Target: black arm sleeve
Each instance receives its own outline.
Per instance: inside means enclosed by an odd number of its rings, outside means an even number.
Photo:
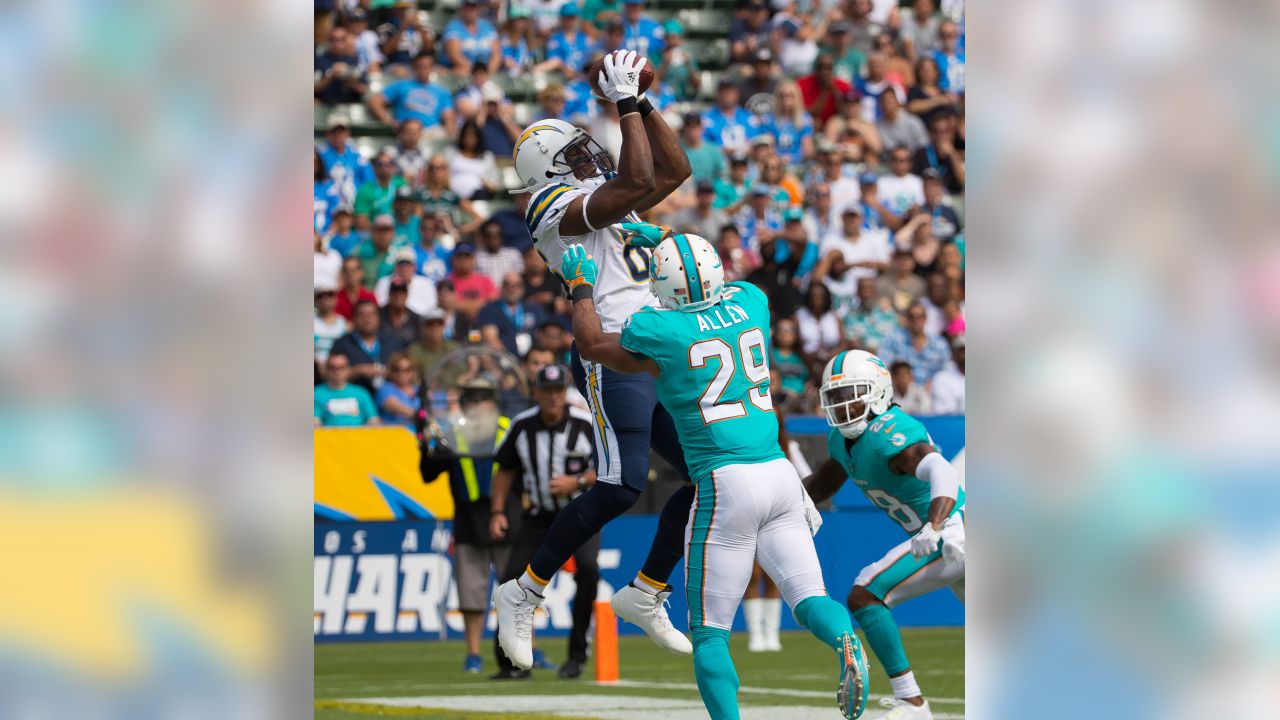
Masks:
[[[440,474],[450,470],[453,459],[452,455],[438,453],[431,455],[420,444],[420,471],[424,483],[433,482]]]

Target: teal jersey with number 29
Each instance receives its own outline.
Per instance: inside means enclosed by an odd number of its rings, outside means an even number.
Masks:
[[[863,434],[855,440],[849,440],[833,428],[829,434],[828,449],[830,457],[840,465],[869,500],[882,509],[907,532],[912,534],[919,530],[927,518],[931,497],[930,484],[910,474],[895,473],[890,467],[890,461],[902,451],[920,441],[935,445],[920,421],[895,406],[872,420]],[[953,513],[963,511],[965,500],[964,489],[960,487]]]
[[[764,462],[785,457],[778,444],[778,427],[769,392],[770,374],[767,361],[771,335],[767,297],[751,283],[735,282],[726,284],[722,301],[698,313],[645,307],[632,315],[623,328],[620,343],[627,351],[653,359],[662,372],[656,380],[657,397],[673,417],[690,475],[696,483],[710,476],[711,471],[723,465]]]

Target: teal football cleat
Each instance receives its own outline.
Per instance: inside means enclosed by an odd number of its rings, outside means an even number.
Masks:
[[[839,708],[844,717],[850,720],[860,717],[866,709],[869,689],[869,668],[860,642],[855,634],[845,633],[839,638],[840,646],[837,651],[841,664],[840,680],[837,689],[837,700]]]

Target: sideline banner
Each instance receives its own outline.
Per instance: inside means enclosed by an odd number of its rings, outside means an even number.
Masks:
[[[420,520],[370,523],[357,522],[317,523],[315,528],[313,633],[316,641],[462,638],[462,617],[458,612],[451,558],[451,533],[447,522]],[[878,559],[907,536],[877,508],[824,513],[824,525],[815,539],[830,594],[842,602],[860,568]],[[631,580],[646,557],[657,520],[655,516],[624,516],[607,525],[602,534],[598,597],[607,597]],[[942,591],[913,600],[894,610],[901,625],[963,625],[965,608],[951,593]],[[576,588],[572,574],[562,571],[551,582],[544,607],[537,615],[536,634],[542,637],[565,636],[572,624],[571,604]],[[673,594],[670,599],[672,623],[687,632],[687,608],[683,595]],[[783,629],[799,629],[790,613],[783,611]],[[682,562],[676,569],[678,589],[684,587]],[[639,629],[623,622],[620,633],[639,633]],[[734,629],[744,629],[740,612]],[[493,628],[492,612],[487,625]]]
[[[414,435],[403,427],[362,427],[358,428],[322,428],[314,430],[314,513],[317,520],[346,521],[387,521],[408,519],[453,518],[453,502],[446,477],[429,484],[423,482],[419,469],[419,452]]]

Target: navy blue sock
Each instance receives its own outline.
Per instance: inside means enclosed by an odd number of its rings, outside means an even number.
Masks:
[[[684,485],[669,498],[660,515],[658,527],[651,546],[650,551],[640,572],[647,578],[660,583],[667,583],[676,565],[684,556],[684,535],[693,498],[695,493],[693,485]]]
[[[598,482],[586,492],[576,498],[558,513],[542,545],[537,551],[529,565],[532,574],[549,581],[571,555],[610,521],[626,512],[639,498],[640,492],[624,486]]]

